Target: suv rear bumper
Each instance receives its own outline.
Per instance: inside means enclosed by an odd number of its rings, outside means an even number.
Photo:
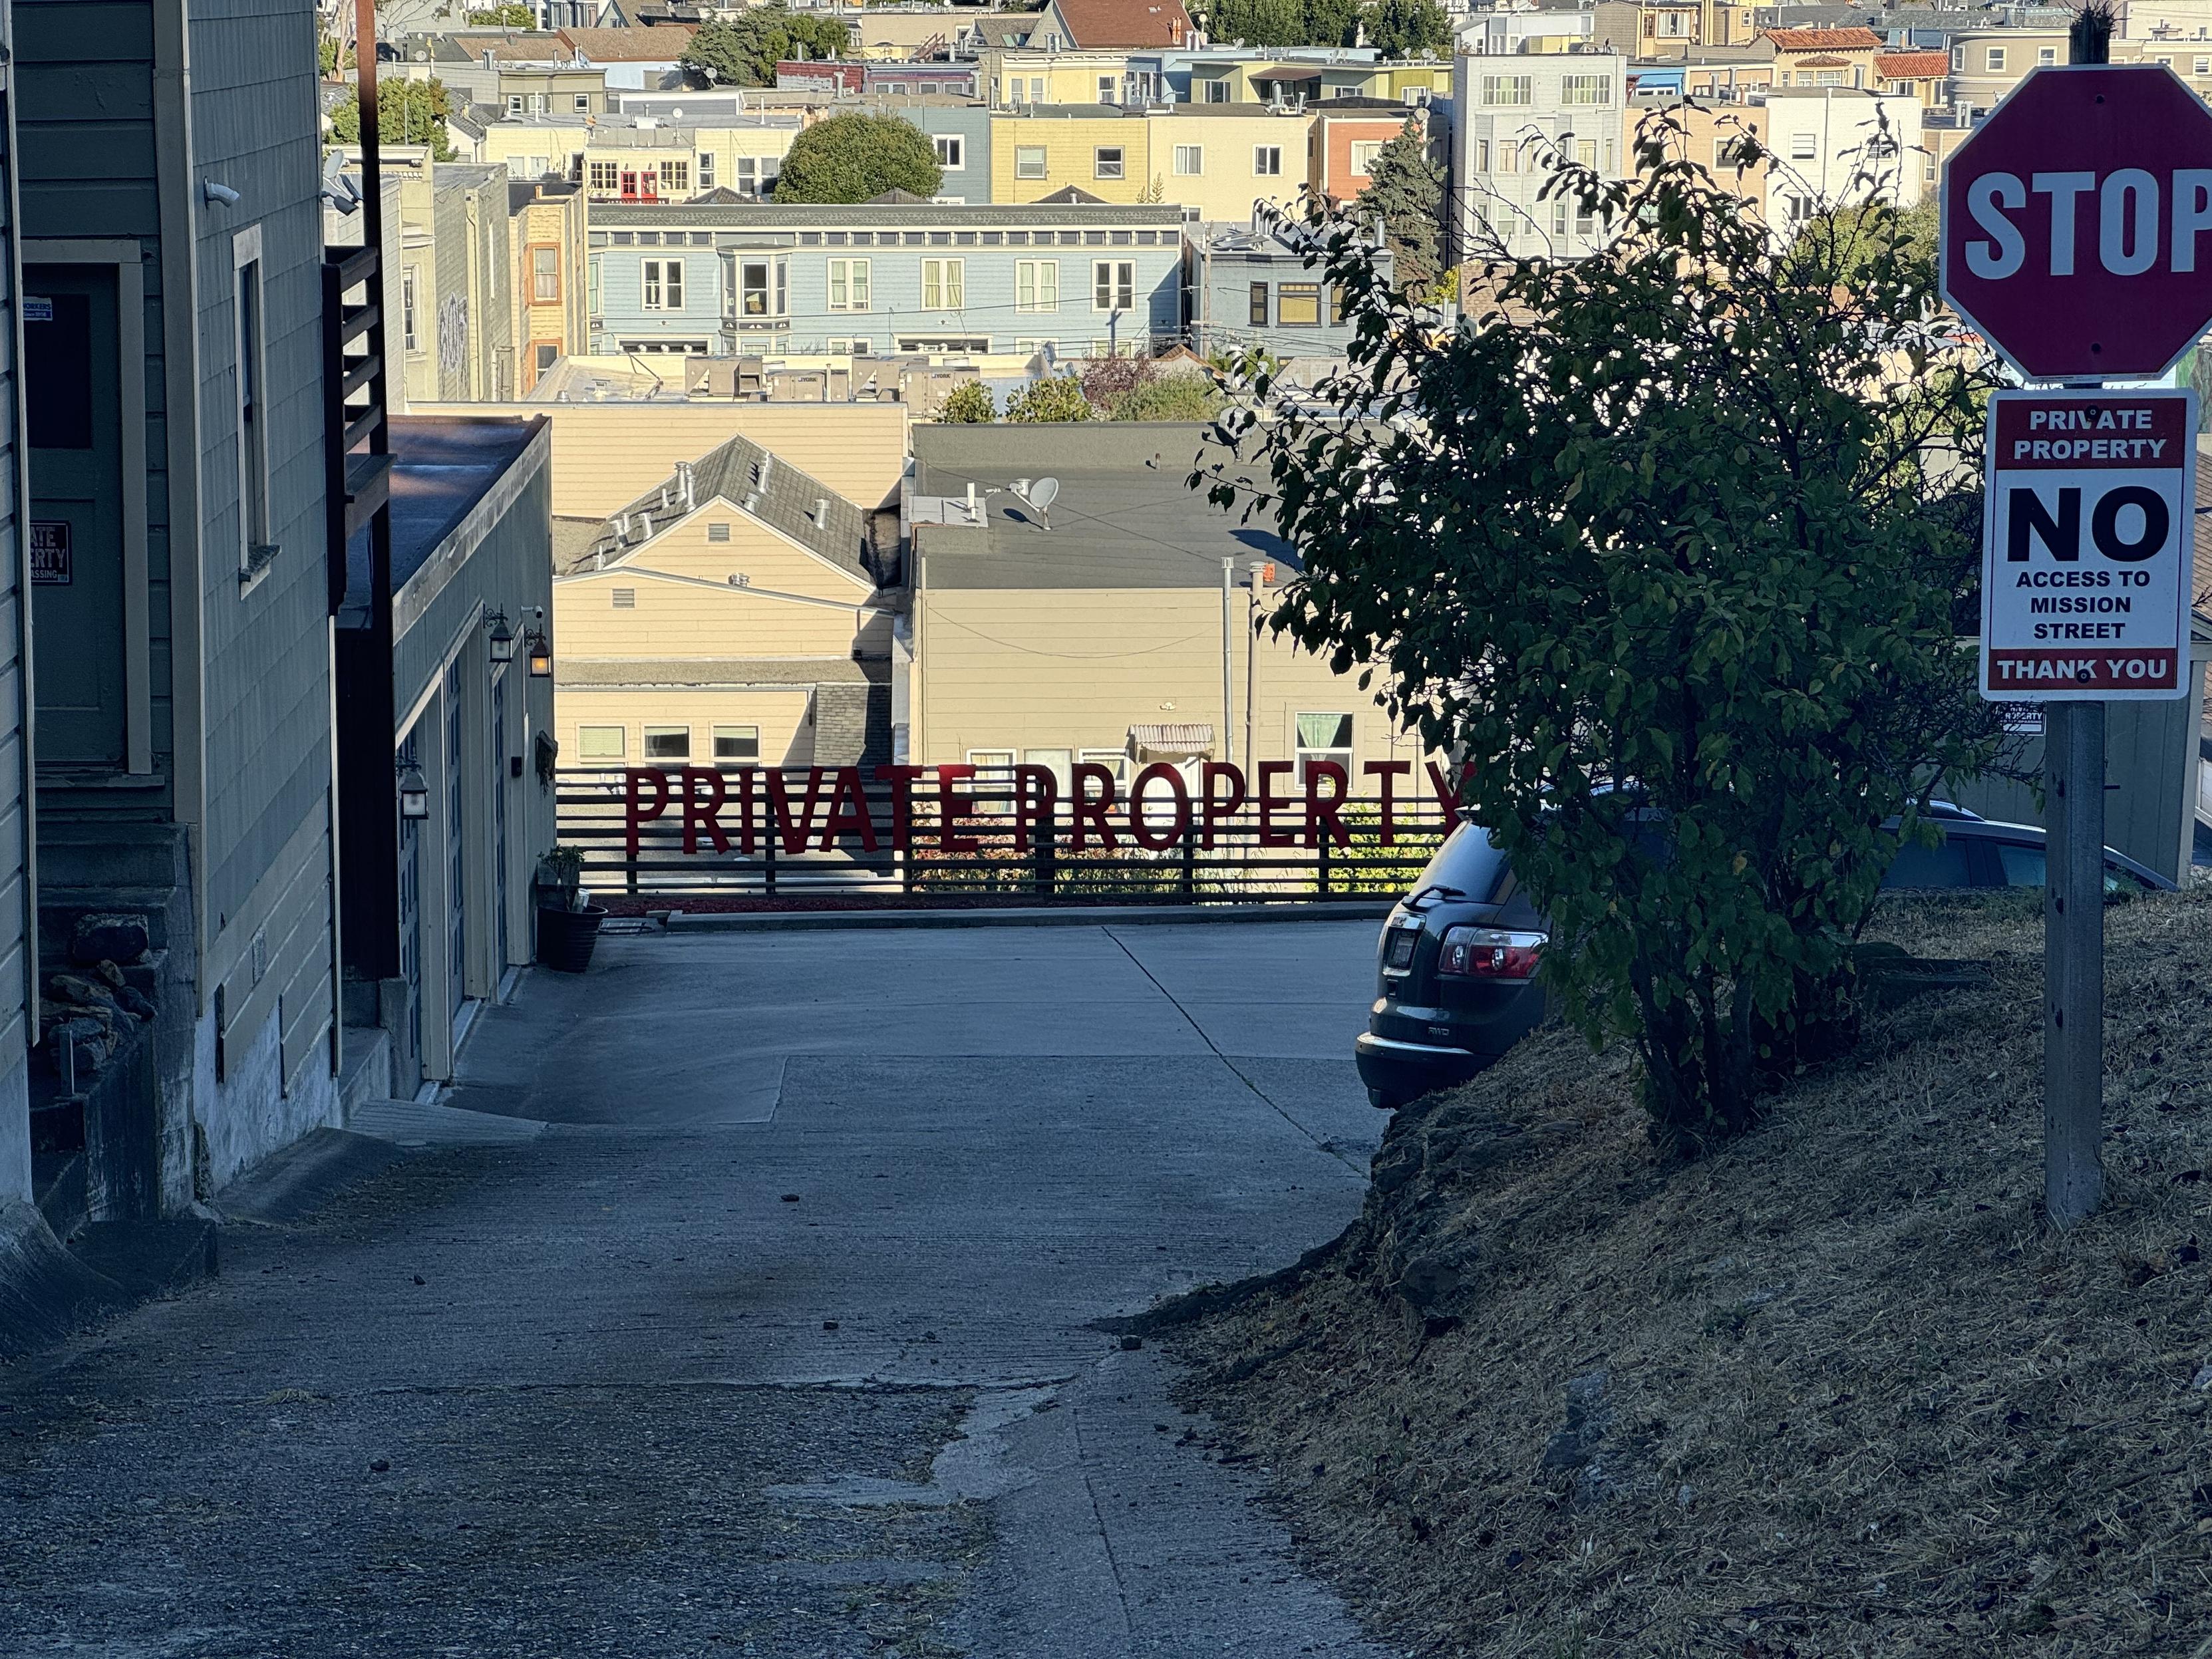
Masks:
[[[1426,1043],[1381,1036],[1364,1032],[1356,1040],[1354,1057],[1364,1085],[1390,1099],[1407,1099],[1470,1078],[1494,1061],[1496,1056],[1444,1043]]]

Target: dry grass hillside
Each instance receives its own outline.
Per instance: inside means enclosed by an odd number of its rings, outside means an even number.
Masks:
[[[1786,1091],[1761,1129],[1704,1163],[1665,1164],[1647,1146],[1626,1058],[1547,1030],[1477,1083],[1400,1114],[1379,1156],[1364,1218],[1309,1274],[1189,1328],[1194,1399],[1224,1425],[1224,1457],[1265,1464],[1298,1537],[1376,1628],[1426,1656],[1710,1655],[1769,1659],[1917,1655],[2212,1656],[2212,896],[2186,896],[2109,909],[2107,1207],[2063,1238],[2040,1226],[2040,915],[2019,896],[1901,904],[1881,918],[1885,935],[1923,955],[1987,960],[1987,986],[1924,996],[1878,1016],[1856,1053]]]

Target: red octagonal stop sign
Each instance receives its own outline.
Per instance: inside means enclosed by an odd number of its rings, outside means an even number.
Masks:
[[[2033,380],[2144,378],[2163,374],[2212,323],[2212,113],[2165,64],[2037,68],[1951,156],[1942,197],[1942,286],[1946,299],[2022,374]]]

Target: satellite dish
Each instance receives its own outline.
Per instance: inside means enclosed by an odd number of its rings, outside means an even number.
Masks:
[[[1057,479],[1050,476],[1034,480],[1022,479],[1016,482],[1011,493],[1041,521],[1044,528],[1049,529],[1048,509],[1059,493],[1060,486]]]

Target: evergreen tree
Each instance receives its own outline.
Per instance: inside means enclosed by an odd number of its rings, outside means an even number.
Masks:
[[[1442,268],[1443,215],[1444,202],[1444,171],[1430,158],[1421,123],[1410,120],[1399,136],[1382,146],[1369,174],[1370,183],[1358,200],[1382,216],[1387,242],[1394,256],[1395,281],[1401,289],[1414,289],[1431,284]]]
[[[679,60],[684,66],[724,85],[772,86],[779,62],[799,56],[818,61],[840,56],[850,42],[847,26],[830,17],[795,14],[779,3],[741,11],[730,21],[712,21],[701,24]]]

